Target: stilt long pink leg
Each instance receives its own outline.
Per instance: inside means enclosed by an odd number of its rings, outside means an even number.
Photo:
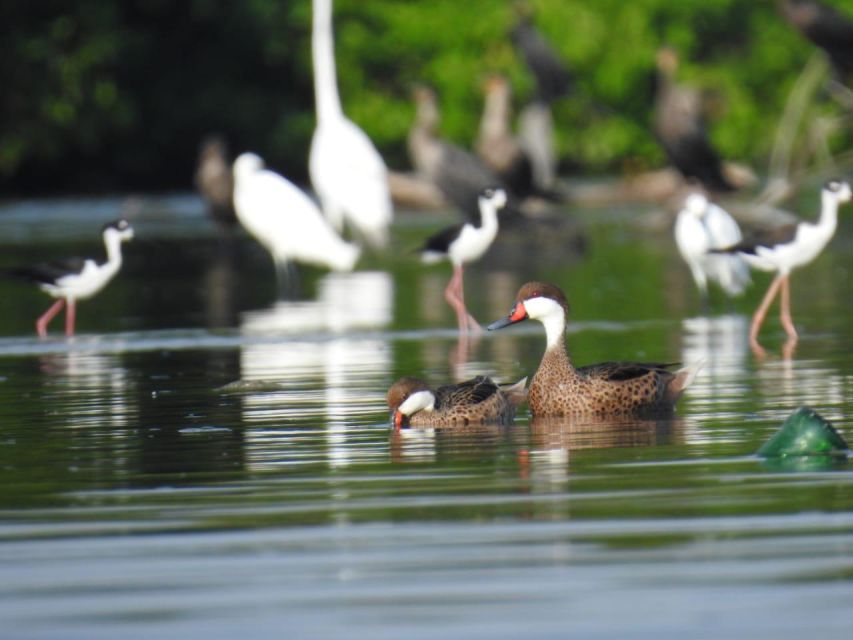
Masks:
[[[463,268],[460,264],[458,268],[459,277],[458,278],[458,287],[457,296],[460,303],[460,307],[465,317],[465,330],[477,333],[482,333],[483,331],[482,327],[472,315],[467,311],[467,307],[464,300],[464,291]]]
[[[459,299],[458,291],[459,287],[459,281],[461,277],[461,267],[454,266],[454,273],[444,292],[446,301],[454,310],[457,316],[458,327],[461,332],[467,331],[466,321],[467,319],[464,310],[463,304]]]
[[[76,302],[72,297],[67,300],[65,333],[68,338],[74,335],[76,315]]]
[[[757,338],[759,330],[765,318],[768,309],[776,295],[783,280],[783,276],[779,275],[772,282],[767,291],[761,304],[754,314],[750,328],[749,338],[751,342],[757,342]]]
[[[790,339],[797,339],[798,335],[793,323],[790,308],[790,290],[789,275],[784,275],[781,288],[780,320],[782,325]]]
[[[50,306],[44,314],[37,319],[36,326],[37,334],[41,337],[47,337],[47,327],[49,323],[61,310],[65,304],[65,298],[60,298]]]

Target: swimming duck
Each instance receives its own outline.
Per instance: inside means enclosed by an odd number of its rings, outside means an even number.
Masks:
[[[489,325],[488,330],[494,330],[529,319],[539,320],[544,326],[547,338],[546,351],[529,388],[529,404],[532,416],[539,417],[586,415],[597,416],[664,413],[670,411],[685,388],[692,382],[699,367],[689,367],[674,371],[668,370],[675,364],[623,362],[610,362],[575,368],[570,361],[563,336],[569,309],[565,294],[556,285],[539,282],[528,282],[521,287],[512,310],[508,316]]]
[[[441,386],[434,391],[421,378],[405,377],[396,380],[387,393],[387,402],[392,414],[392,419],[395,429],[407,427],[441,427],[491,423],[508,424],[512,422],[517,405],[526,399],[525,378],[510,386],[500,387],[488,377],[479,376],[460,383]]]

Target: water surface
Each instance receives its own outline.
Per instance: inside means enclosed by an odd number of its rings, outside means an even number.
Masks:
[[[849,637],[853,594],[853,473],[847,461],[810,460],[768,464],[752,454],[800,404],[812,405],[850,438],[852,237],[846,221],[826,254],[793,278],[793,309],[802,338],[790,360],[775,317],[761,335],[769,357],[756,359],[745,340],[750,314],[768,280],[759,275],[743,301],[714,300],[709,316],[698,314],[698,299],[667,231],[640,230],[632,221],[642,212],[633,208],[581,214],[586,250],[577,250],[577,225],[560,232],[517,234],[465,274],[471,312],[485,324],[507,313],[520,283],[537,277],[563,285],[572,303],[571,352],[579,364],[616,358],[706,363],[672,419],[602,424],[535,422],[522,413],[514,426],[389,432],[383,395],[396,376],[413,373],[437,382],[482,373],[510,382],[534,372],[543,348],[542,328],[531,323],[484,336],[461,349],[443,293],[448,266],[423,268],[407,250],[442,221],[409,214],[399,222],[391,255],[369,255],[352,275],[302,270],[291,300],[278,301],[274,273],[266,254],[245,237],[223,246],[192,198],[172,197],[147,202],[134,220],[137,233],[119,278],[97,298],[79,305],[79,336],[36,339],[32,323],[50,301],[21,283],[0,282],[5,312],[0,319],[0,616],[5,638],[287,637],[462,638],[577,637],[590,638]],[[24,203],[0,212],[3,267],[25,260],[100,250],[89,230],[118,215],[122,201]]]

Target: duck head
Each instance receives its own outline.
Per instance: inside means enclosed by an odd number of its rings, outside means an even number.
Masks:
[[[391,420],[396,431],[408,425],[410,417],[423,410],[433,411],[435,403],[435,396],[424,381],[414,377],[403,377],[396,381],[390,388],[387,395],[387,403],[391,413]]]

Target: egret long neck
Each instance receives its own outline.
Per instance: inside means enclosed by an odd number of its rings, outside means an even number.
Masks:
[[[332,0],[313,0],[312,45],[312,51],[316,108],[318,118],[320,122],[342,116],[342,110],[337,85],[334,52],[332,17]]]

